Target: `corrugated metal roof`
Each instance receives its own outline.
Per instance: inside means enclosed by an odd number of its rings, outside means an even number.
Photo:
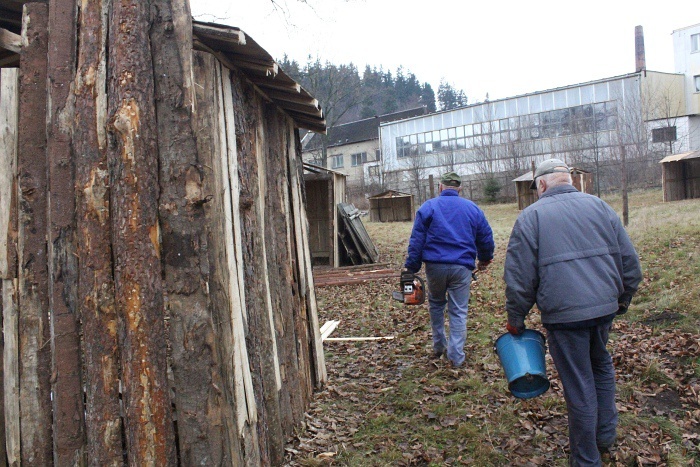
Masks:
[[[683,153],[671,155],[665,157],[658,163],[677,162],[675,161],[687,160],[691,159],[700,158],[700,151],[692,151]]]

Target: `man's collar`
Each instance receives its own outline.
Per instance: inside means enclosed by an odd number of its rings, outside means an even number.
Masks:
[[[540,199],[552,195],[571,192],[579,192],[573,185],[567,184],[562,184],[564,185],[559,185],[549,189],[540,197]]]
[[[446,187],[441,191],[440,196],[458,196],[459,194],[458,189],[456,188],[450,187]]]

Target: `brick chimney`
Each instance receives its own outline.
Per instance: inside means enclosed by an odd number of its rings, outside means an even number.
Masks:
[[[640,25],[635,27],[635,52],[636,72],[646,71],[645,51],[644,42],[643,27]]]

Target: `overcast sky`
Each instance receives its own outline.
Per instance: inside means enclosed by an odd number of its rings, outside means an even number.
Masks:
[[[696,0],[675,0],[671,2],[647,2],[627,0],[593,0],[577,2],[546,0],[308,0],[308,6],[296,0],[278,0],[280,7],[275,10],[271,0],[191,0],[192,12],[196,19],[238,26],[278,60],[285,54],[303,64],[309,55],[338,64],[353,62],[362,72],[366,64],[394,71],[399,66],[414,73],[420,82],[429,82],[436,92],[441,79],[464,91],[470,102],[482,101],[488,92],[490,100],[634,72],[634,34],[636,24],[644,27],[647,70],[674,72],[672,37],[673,30],[700,23],[700,10]]]

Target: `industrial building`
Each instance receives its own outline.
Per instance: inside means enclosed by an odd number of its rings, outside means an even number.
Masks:
[[[616,189],[619,185],[620,162],[623,157],[627,165],[628,181],[631,186],[658,186],[661,179],[659,162],[664,156],[700,149],[700,24],[673,31],[675,73],[648,71],[646,67],[641,26],[636,29],[636,69],[633,73],[470,105],[456,109],[380,124],[381,160],[364,167],[370,182],[385,188],[410,192],[417,196],[417,206],[430,194],[429,178],[450,169],[459,172],[468,186],[462,193],[477,199],[482,197],[488,186],[503,198],[514,198],[515,190],[512,180],[531,168],[532,164],[550,157],[556,157],[593,173],[597,192]]]

